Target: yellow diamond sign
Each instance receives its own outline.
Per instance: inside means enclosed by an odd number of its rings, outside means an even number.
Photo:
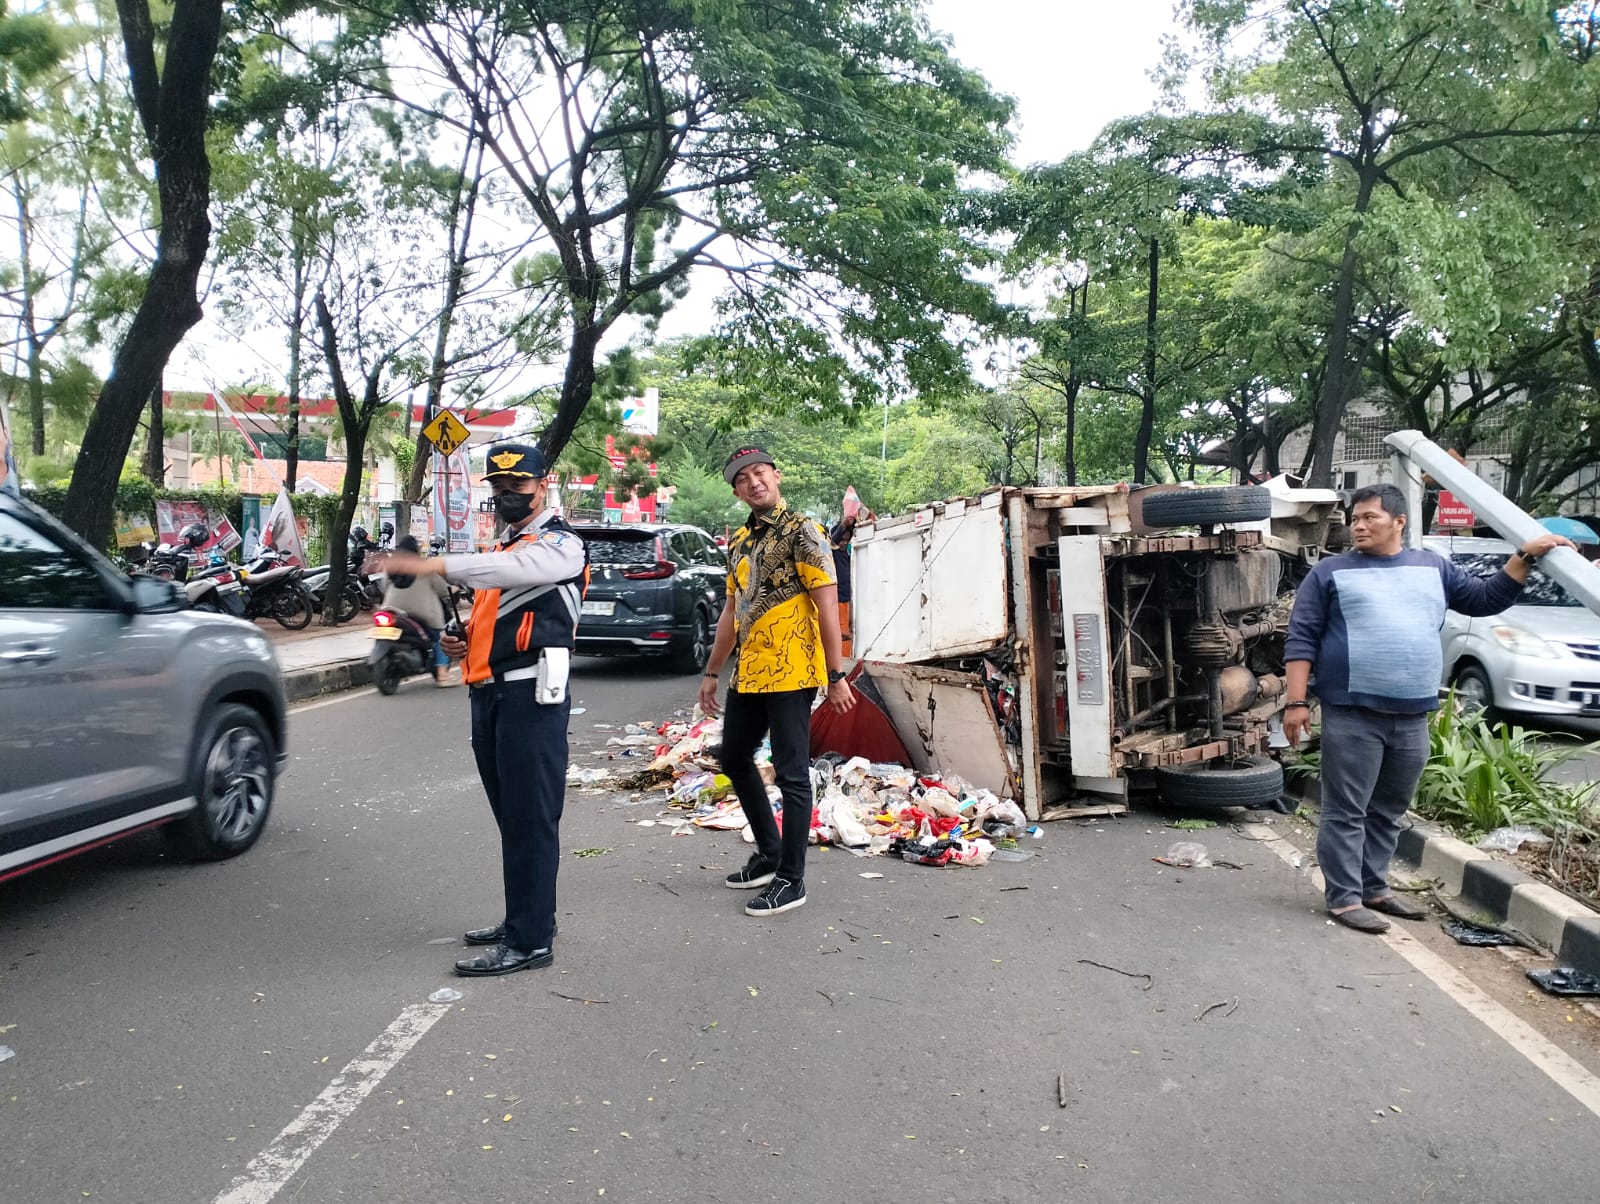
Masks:
[[[424,427],[423,432],[440,453],[447,456],[451,454],[468,440],[470,433],[462,421],[449,411],[440,411],[434,419]]]

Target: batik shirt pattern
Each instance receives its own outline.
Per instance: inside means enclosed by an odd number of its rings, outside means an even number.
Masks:
[[[808,590],[835,584],[832,553],[821,526],[807,517],[780,505],[765,515],[752,515],[734,535],[729,548],[728,598],[733,610],[738,646],[733,686],[742,693],[768,693],[826,686],[827,668],[817,610]]]

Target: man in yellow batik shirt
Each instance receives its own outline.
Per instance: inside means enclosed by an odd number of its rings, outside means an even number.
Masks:
[[[773,915],[805,904],[804,864],[811,823],[810,716],[817,689],[826,688],[828,704],[845,713],[854,706],[854,694],[844,679],[833,555],[820,524],[785,506],[778,488],[782,478],[771,455],[750,445],[732,452],[723,471],[737,498],[750,507],[750,515],[729,544],[728,595],[699,692],[699,704],[708,715],[720,713],[716,693],[720,670],[737,643],[737,659],[726,697],[721,763],[751,824],[757,848],[745,866],[726,878],[732,889],[765,889],[744,909],[750,915]],[[783,797],[781,834],[753,757],[769,731],[776,783]]]

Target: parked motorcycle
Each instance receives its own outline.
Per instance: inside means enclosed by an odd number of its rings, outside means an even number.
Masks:
[[[405,677],[432,673],[432,642],[422,624],[400,610],[380,609],[373,614],[373,647],[367,659],[373,670],[379,692],[386,696],[395,694]]]
[[[244,587],[231,569],[213,570],[197,575],[182,584],[191,609],[243,618],[247,617],[248,601]]]
[[[298,566],[285,563],[280,555],[271,549],[265,549],[249,567],[239,572],[245,594],[245,618],[272,618],[286,629],[298,630],[310,625],[314,612],[314,599],[303,581],[303,570]]]
[[[341,625],[354,617],[361,608],[363,595],[360,587],[353,578],[347,575],[335,622]],[[312,595],[314,609],[319,614],[323,612],[330,566],[322,565],[306,570],[302,580]]]

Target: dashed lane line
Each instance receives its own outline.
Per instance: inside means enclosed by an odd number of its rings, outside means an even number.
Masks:
[[[214,1200],[213,1204],[268,1204],[324,1142],[453,1005],[449,1003],[409,1005],[361,1054],[347,1064],[325,1089],[248,1164],[242,1173]]]

